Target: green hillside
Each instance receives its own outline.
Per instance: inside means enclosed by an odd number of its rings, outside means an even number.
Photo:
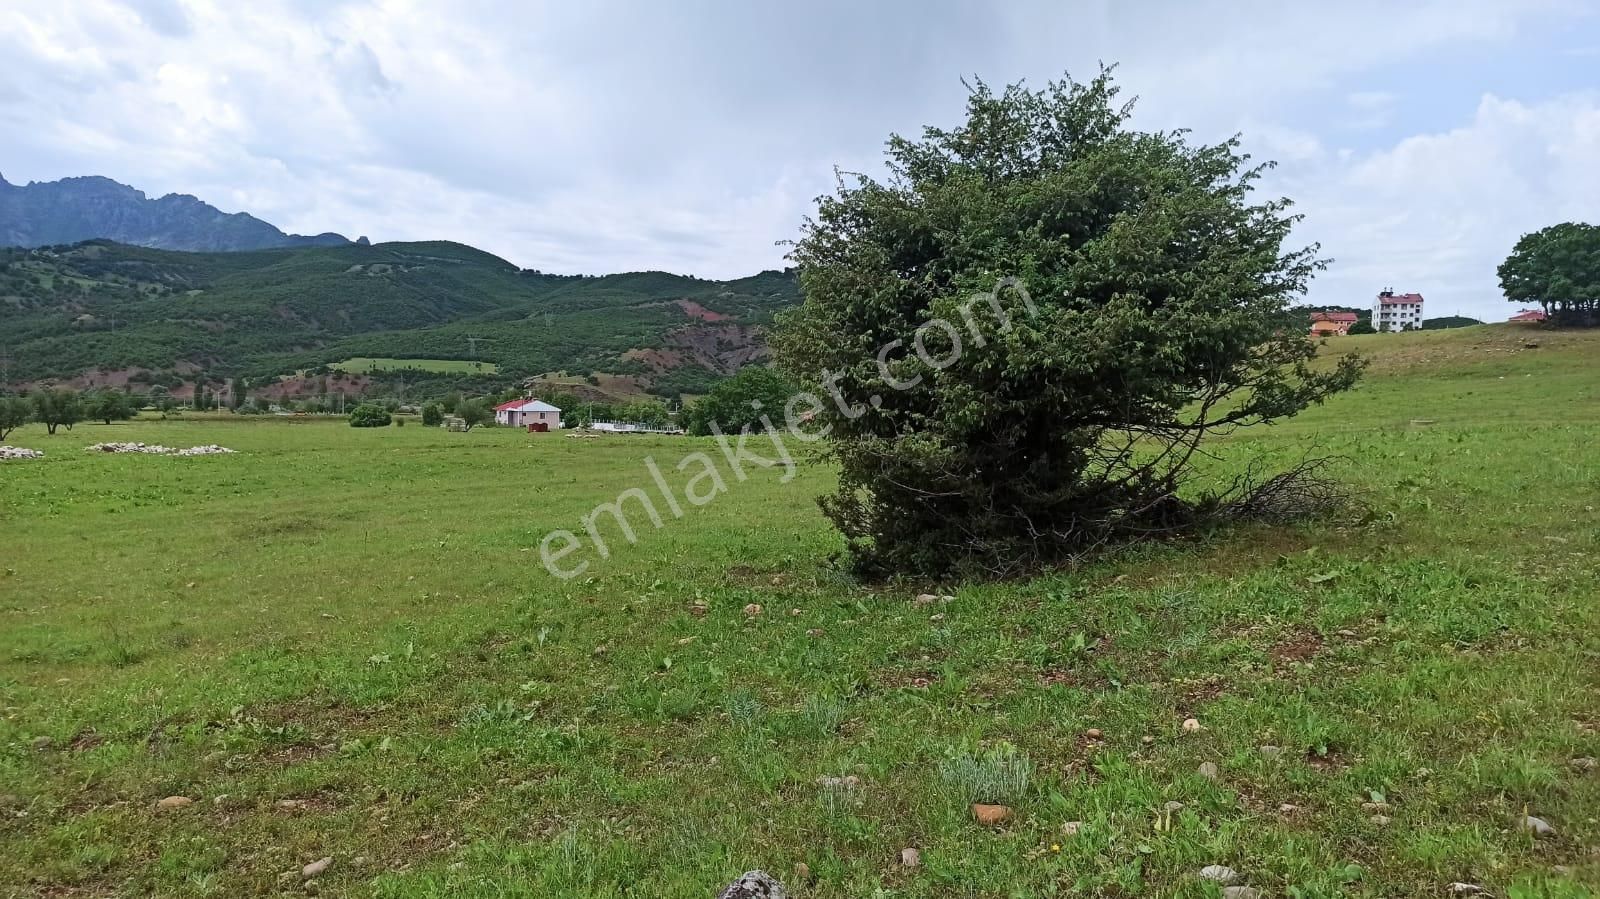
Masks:
[[[182,253],[93,241],[66,247],[0,250],[0,355],[8,355],[11,383],[78,378],[89,373],[163,381],[203,370],[213,377],[266,378],[362,357],[492,362],[506,379],[556,371],[630,373],[667,388],[715,379],[761,353],[759,331],[775,311],[799,301],[793,276],[776,271],[726,283],[656,272],[591,277],[550,275],[524,270],[488,253],[450,242],[399,243],[232,253]],[[653,356],[646,351],[676,346],[681,350]]]

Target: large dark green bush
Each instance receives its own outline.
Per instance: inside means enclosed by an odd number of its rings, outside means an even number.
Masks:
[[[1508,300],[1521,304],[1538,303],[1547,314],[1552,326],[1600,326],[1600,226],[1566,221],[1523,236],[1497,270],[1504,295]]]
[[[424,426],[433,427],[439,427],[443,422],[443,412],[438,403],[426,403],[421,410],[421,421]]]
[[[785,369],[816,388],[815,422],[827,428],[841,483],[823,509],[846,536],[863,573],[1005,573],[1070,557],[1104,543],[1179,532],[1237,506],[1193,491],[1190,465],[1208,435],[1290,416],[1356,382],[1357,359],[1314,371],[1309,365],[1317,349],[1300,328],[1283,328],[1286,308],[1323,264],[1312,248],[1284,248],[1293,223],[1288,200],[1254,198],[1251,191],[1262,170],[1239,152],[1236,141],[1192,146],[1184,133],[1132,131],[1108,73],[1085,84],[1064,80],[1036,93],[1016,85],[997,93],[979,83],[969,96],[966,121],[951,130],[927,128],[920,140],[890,139],[887,181],[855,175],[822,200],[791,256],[798,264],[805,303],[782,319],[774,348]]]
[[[747,366],[732,377],[721,382],[707,395],[689,409],[685,429],[694,434],[710,434],[713,422],[724,433],[736,434],[746,428],[756,433],[765,430],[764,418],[780,429],[785,425],[784,407],[797,388],[779,372],[764,366]]]
[[[360,404],[349,413],[349,421],[351,426],[356,428],[383,427],[390,425],[392,419],[390,413],[381,406],[374,404]]]

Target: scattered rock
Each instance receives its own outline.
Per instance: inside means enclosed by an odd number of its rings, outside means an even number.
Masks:
[[[924,593],[916,596],[913,601],[915,606],[928,606],[938,601],[938,596],[928,593]]]
[[[0,446],[0,461],[9,460],[21,460],[42,458],[45,455],[39,451],[25,448],[8,446]]]
[[[1263,757],[1270,758],[1278,758],[1282,753],[1282,748],[1274,745],[1263,745],[1259,747],[1259,751]]]
[[[1199,872],[1199,876],[1203,879],[1214,881],[1225,886],[1242,885],[1246,878],[1240,873],[1228,866],[1215,864],[1206,866]]]
[[[279,809],[286,810],[297,810],[305,808],[307,804],[306,800],[289,798],[290,799],[281,799],[277,801],[276,805]]]
[[[684,646],[694,643],[699,637],[691,635],[681,638],[676,641],[677,645]]]
[[[928,619],[933,623],[938,623],[944,621],[946,618],[945,614],[941,613],[936,613]]]
[[[1574,769],[1581,771],[1591,771],[1596,769],[1597,765],[1600,765],[1594,757],[1578,757],[1571,759],[1570,764]]]
[[[312,878],[322,874],[332,865],[333,858],[330,856],[316,860],[305,865],[301,870],[301,876],[307,878]]]
[[[1488,892],[1485,888],[1476,884],[1461,882],[1453,882],[1448,885],[1447,889],[1452,895],[1461,896],[1468,896],[1483,895]]]
[[[1548,822],[1541,818],[1529,815],[1523,817],[1519,823],[1520,828],[1536,837],[1545,838],[1554,836],[1556,831]]]
[[[783,885],[769,874],[760,870],[752,870],[743,874],[718,895],[718,899],[787,899],[788,894]]]
[[[1557,864],[1551,867],[1551,873],[1557,876],[1566,877],[1570,877],[1573,873],[1573,869],[1569,866]]]
[[[155,804],[158,809],[167,810],[171,810],[184,808],[192,804],[194,800],[191,797],[174,795],[166,797],[157,801]]]
[[[1380,827],[1389,825],[1392,821],[1391,817],[1381,814],[1374,814],[1368,819],[1370,823]]]
[[[856,789],[860,784],[860,778],[855,775],[847,775],[843,776],[824,776],[817,778],[816,783],[820,787],[842,789]]]
[[[37,751],[42,751],[48,749],[53,745],[54,741],[52,737],[45,735],[41,735],[33,738],[30,742],[30,746]]]
[[[799,883],[808,885],[814,883],[815,879],[808,864],[801,862],[794,865],[794,871],[795,881]]]
[[[707,613],[709,608],[706,603],[698,601],[690,604],[687,608],[691,615],[698,618],[704,617]]]
[[[806,631],[808,637],[816,638],[824,635],[823,629],[819,628],[811,628]]]
[[[220,794],[216,796],[212,800],[214,806],[221,806],[225,804],[229,797],[229,794]]]
[[[1151,735],[1145,735],[1141,737],[1141,743],[1147,746],[1155,744],[1155,737]]]
[[[1013,813],[1011,808],[1005,805],[977,803],[972,805],[972,811],[976,820],[981,824],[987,826],[997,825],[1010,819]]]
[[[908,868],[915,868],[920,866],[920,850],[911,846],[901,849],[900,858],[901,865]]]
[[[180,449],[154,444],[145,444],[141,442],[108,442],[91,445],[85,448],[86,452],[124,453],[188,456],[218,454],[232,454],[234,450],[217,445],[206,445]]]
[[[1299,806],[1289,803],[1283,803],[1278,806],[1280,813],[1286,814],[1292,814],[1300,810]]]
[[[1204,728],[1196,718],[1186,718],[1182,724],[1182,730],[1186,733],[1196,733]]]
[[[790,609],[788,614],[792,617],[798,617],[803,614],[803,610],[797,607]]]
[[[743,611],[746,617],[755,617],[761,615],[765,609],[761,604],[755,603],[749,603],[744,607]]]
[[[1185,803],[1176,800],[1166,802],[1163,808],[1167,813],[1175,813],[1180,811],[1186,807]]]
[[[1198,769],[1198,773],[1205,778],[1212,780],[1217,780],[1220,776],[1220,771],[1217,765],[1209,761],[1201,764]]]
[[[1223,888],[1222,893],[1224,899],[1259,899],[1260,893],[1254,888],[1247,886],[1227,886]]]
[[[1064,823],[1061,827],[1061,832],[1064,836],[1071,837],[1077,836],[1084,828],[1084,822],[1078,821],[1070,821]]]
[[[1098,728],[1090,728],[1085,731],[1085,737],[1092,740],[1099,740],[1103,739],[1104,735],[1102,730]]]

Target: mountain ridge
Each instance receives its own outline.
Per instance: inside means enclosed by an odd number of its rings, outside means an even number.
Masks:
[[[78,243],[87,240],[104,239],[134,246],[193,252],[223,252],[318,246],[340,246],[366,242],[364,237],[354,241],[332,231],[316,235],[289,234],[247,212],[226,213],[191,194],[171,193],[153,199],[135,187],[98,175],[74,176],[46,182],[31,181],[24,185],[11,184],[0,173],[0,246],[31,248]]]
[[[664,396],[703,392],[718,379],[766,356],[765,331],[776,313],[800,302],[793,271],[769,271],[727,282],[649,271],[598,276],[545,274],[464,244],[436,241],[195,253],[132,246],[101,239],[66,246],[0,249],[0,348],[13,388],[51,382],[96,386],[136,383],[174,388],[201,380],[247,378],[252,384],[329,368],[351,358],[492,361],[503,384],[557,372],[582,380],[620,382]]]

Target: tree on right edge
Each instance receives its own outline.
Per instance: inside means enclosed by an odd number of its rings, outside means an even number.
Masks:
[[[1015,84],[997,93],[980,82],[970,91],[965,122],[950,130],[926,128],[921,139],[890,138],[887,180],[842,175],[835,194],[821,199],[793,251],[805,302],[782,319],[772,342],[779,363],[796,379],[834,395],[817,405],[812,424],[826,431],[841,483],[822,508],[846,537],[861,574],[1011,574],[1110,542],[1179,532],[1239,506],[1237,495],[1192,495],[1192,463],[1205,438],[1240,427],[1283,419],[1355,384],[1362,366],[1353,356],[1313,369],[1317,347],[1297,328],[1284,328],[1285,311],[1324,263],[1313,248],[1283,247],[1295,220],[1285,199],[1255,201],[1251,190],[1265,168],[1239,152],[1237,140],[1191,147],[1185,133],[1132,131],[1109,72],[1086,83],[1066,79],[1034,92]]]

